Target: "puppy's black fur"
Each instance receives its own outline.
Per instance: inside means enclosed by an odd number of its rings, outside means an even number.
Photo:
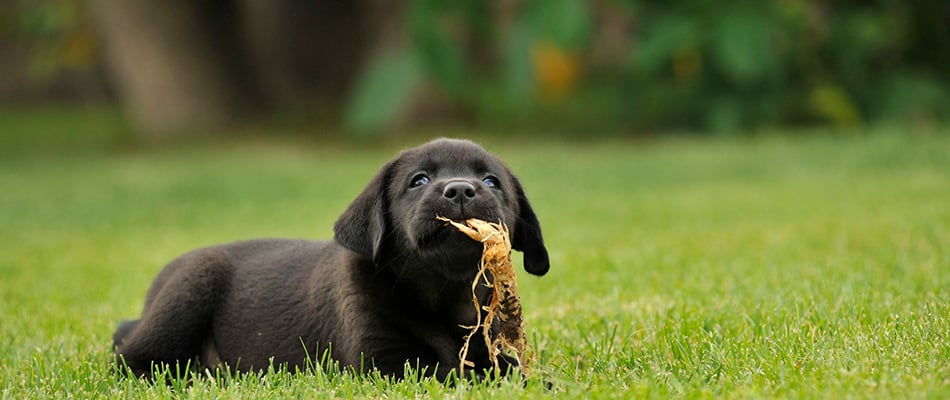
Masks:
[[[336,222],[333,242],[280,239],[252,240],[199,249],[174,260],[161,271],[148,292],[141,320],[122,322],[113,336],[116,354],[136,375],[148,375],[153,365],[195,362],[208,369],[224,364],[236,371],[258,371],[273,363],[301,367],[326,352],[343,366],[359,369],[375,368],[385,375],[401,377],[406,363],[425,368],[425,373],[443,379],[458,368],[460,348],[467,330],[459,326],[473,325],[476,319],[470,291],[481,254],[481,245],[434,218],[439,215],[456,220],[471,218],[503,222],[511,228],[513,248],[524,252],[524,267],[530,274],[543,275],[548,271],[549,261],[538,221],[517,179],[500,160],[470,141],[442,139],[405,151],[384,166]],[[469,356],[479,374],[491,368],[483,337],[472,338]],[[487,303],[489,289],[479,284],[479,299]],[[515,366],[516,360],[506,358],[503,367]]]

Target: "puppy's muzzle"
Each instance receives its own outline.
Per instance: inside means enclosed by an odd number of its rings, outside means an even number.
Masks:
[[[476,198],[476,188],[471,183],[464,181],[452,181],[445,185],[443,189],[443,196],[453,203],[461,206],[465,206],[471,203]]]

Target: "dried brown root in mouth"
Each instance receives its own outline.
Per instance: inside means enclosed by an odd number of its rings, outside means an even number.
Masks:
[[[528,348],[523,327],[523,318],[515,271],[511,259],[511,245],[509,232],[506,225],[475,219],[469,219],[463,224],[437,215],[438,220],[447,222],[469,237],[483,244],[483,251],[478,272],[472,284],[472,298],[477,317],[475,325],[462,327],[472,330],[464,337],[465,341],[459,354],[460,362],[460,372],[464,373],[466,367],[474,367],[473,363],[467,360],[469,344],[472,337],[481,330],[486,345],[496,378],[500,376],[501,370],[498,360],[500,354],[505,353],[516,358],[521,366],[522,375],[527,375],[530,367],[526,352]],[[493,289],[488,305],[482,307],[475,290],[480,283]],[[500,329],[497,335],[492,340],[491,327],[497,317]],[[485,311],[484,319],[481,311]]]

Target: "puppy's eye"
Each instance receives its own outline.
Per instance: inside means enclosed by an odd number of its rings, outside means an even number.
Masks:
[[[414,188],[428,184],[430,182],[430,178],[425,174],[421,173],[416,175],[411,179],[410,183],[410,187]]]
[[[500,184],[498,178],[497,178],[493,176],[490,176],[483,178],[482,182],[488,187],[491,188],[499,188]]]

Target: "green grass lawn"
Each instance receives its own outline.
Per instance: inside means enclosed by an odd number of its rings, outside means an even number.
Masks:
[[[785,135],[739,139],[662,139],[642,141],[558,142],[487,137],[483,144],[503,157],[520,176],[542,222],[553,270],[541,279],[520,274],[527,332],[538,355],[536,372],[524,387],[517,382],[447,387],[429,380],[390,381],[338,372],[281,373],[156,386],[113,376],[110,371],[110,336],[119,319],[138,316],[149,284],[162,265],[191,248],[239,239],[265,236],[329,238],[335,218],[397,147],[310,143],[299,139],[245,139],[227,145],[167,146],[149,149],[122,145],[106,151],[63,150],[10,155],[0,160],[0,392],[3,398],[296,398],[535,397],[551,394],[570,398],[817,397],[947,398],[950,386],[950,134],[917,135],[884,130],[864,135]]]

